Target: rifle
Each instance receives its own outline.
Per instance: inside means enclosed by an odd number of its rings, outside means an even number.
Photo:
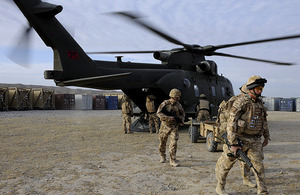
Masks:
[[[183,124],[183,122],[180,118],[176,116],[176,112],[175,111],[171,111],[171,112],[166,109],[166,107],[164,107],[161,112],[167,116],[174,117],[175,120],[177,124],[181,124],[179,123]]]
[[[258,173],[258,171],[256,170],[251,162],[251,161],[248,157],[241,149],[237,149],[236,154],[236,156],[233,155],[235,154],[229,153],[227,154],[228,156],[233,157],[239,158],[240,157],[242,161],[246,163],[251,169],[252,167],[254,171],[257,175]],[[225,144],[228,146],[229,150],[231,146],[228,140],[227,136],[227,132],[226,132],[221,136],[225,141]],[[237,138],[238,144],[241,148],[243,145],[243,144],[239,138]]]

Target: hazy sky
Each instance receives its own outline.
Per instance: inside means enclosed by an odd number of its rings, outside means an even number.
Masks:
[[[173,44],[134,24],[124,19],[103,13],[115,11],[136,11],[146,16],[144,20],[151,23],[159,29],[185,43],[191,44],[208,45],[216,45],[278,37],[289,35],[300,34],[300,0],[294,0],[285,1],[279,0],[266,0],[262,1],[256,0],[228,0],[224,1],[216,0],[91,0],[70,0],[66,1],[58,0],[47,1],[49,2],[62,5],[64,9],[57,17],[61,22],[68,29],[85,51],[157,50],[177,48],[179,46]],[[218,72],[230,79],[237,94],[238,88],[247,81],[248,77],[255,75],[259,75],[269,80],[262,95],[276,97],[300,97],[299,87],[300,81],[300,39],[289,40],[223,49],[217,51],[231,54],[286,62],[295,62],[296,66],[279,66],[265,63],[222,57],[207,57],[208,60],[214,60],[218,65]],[[43,71],[53,69],[53,56],[51,48],[46,47],[34,31],[31,37],[31,55],[30,68],[24,68],[10,61],[5,54],[9,52],[10,48],[17,43],[19,38],[27,25],[27,21],[11,0],[0,0],[0,83],[17,83],[55,86],[54,81],[43,79]],[[124,55],[123,61],[159,63],[159,61],[153,59],[152,54],[142,55]],[[114,55],[91,55],[95,59],[115,60]]]

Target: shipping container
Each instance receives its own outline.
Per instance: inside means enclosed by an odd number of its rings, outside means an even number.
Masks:
[[[8,101],[9,109],[16,110],[31,110],[32,108],[33,97],[30,88],[8,88],[8,90],[9,96],[8,94],[9,99]]]
[[[267,111],[275,111],[275,98],[271,97],[263,97],[263,102],[265,107]]]
[[[48,110],[55,109],[55,92],[54,90],[40,89],[32,89],[33,97],[33,108],[36,109],[41,109]]]
[[[279,111],[288,111],[290,112],[295,110],[294,107],[294,105],[295,99],[287,98],[283,98],[279,100]]]
[[[75,94],[55,94],[55,109],[60,110],[73,110],[75,107]]]
[[[118,96],[105,96],[106,100],[106,109],[109,110],[114,110],[118,109]]]
[[[9,93],[8,92],[8,88],[0,88],[0,110],[8,110],[8,102],[9,98],[8,97]]]
[[[78,110],[92,110],[93,108],[93,100],[92,95],[82,94],[76,94],[75,97],[75,109]]]
[[[296,101],[296,111],[299,112],[300,112],[300,98],[296,98],[295,103]]]
[[[279,103],[282,98],[278,97],[274,97],[274,109],[275,111],[279,111]]]
[[[122,92],[116,92],[114,93],[104,93],[103,96],[117,96],[118,98],[118,109],[121,109],[121,106],[123,102],[124,97],[123,99],[124,93]]]
[[[106,108],[106,100],[105,96],[98,95],[94,95],[96,96],[93,96],[93,109],[96,110],[105,110]]]

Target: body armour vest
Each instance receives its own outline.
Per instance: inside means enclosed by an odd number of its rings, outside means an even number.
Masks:
[[[122,114],[131,114],[132,112],[132,105],[131,107],[130,102],[124,102],[121,107],[122,109]]]
[[[147,101],[146,104],[146,106],[148,113],[155,113],[156,111],[155,104],[154,106],[154,101]]]
[[[209,101],[205,100],[200,100],[198,106],[197,104],[197,109],[196,107],[197,112],[201,110],[210,110],[209,103]]]
[[[238,122],[238,126],[243,129],[243,125],[244,126],[244,130],[240,131],[243,133],[241,134],[254,135],[262,135],[263,131],[262,132],[263,126],[263,122],[266,116],[265,117],[265,112],[263,104],[261,100],[256,101],[258,102],[254,102],[249,98],[245,98],[246,107],[245,108],[244,112],[241,116],[241,121]]]

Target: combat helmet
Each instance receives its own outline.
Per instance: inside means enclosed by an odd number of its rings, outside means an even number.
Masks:
[[[156,96],[152,95],[147,95],[146,98],[147,103],[148,102],[153,101],[156,99]]]
[[[249,90],[254,88],[260,86],[264,87],[265,83],[267,83],[267,80],[264,78],[259,77],[261,76],[255,75],[253,76],[251,76],[248,80],[246,84],[247,89],[249,89]]]
[[[175,88],[171,90],[169,94],[170,97],[177,98],[181,97],[181,92],[177,89]]]
[[[240,89],[240,93],[243,94],[247,94],[249,92],[247,88],[247,84],[242,85],[239,89]]]
[[[200,97],[200,99],[206,99],[206,95],[205,94],[201,94]]]
[[[130,101],[130,99],[125,93],[123,96],[125,101]]]

